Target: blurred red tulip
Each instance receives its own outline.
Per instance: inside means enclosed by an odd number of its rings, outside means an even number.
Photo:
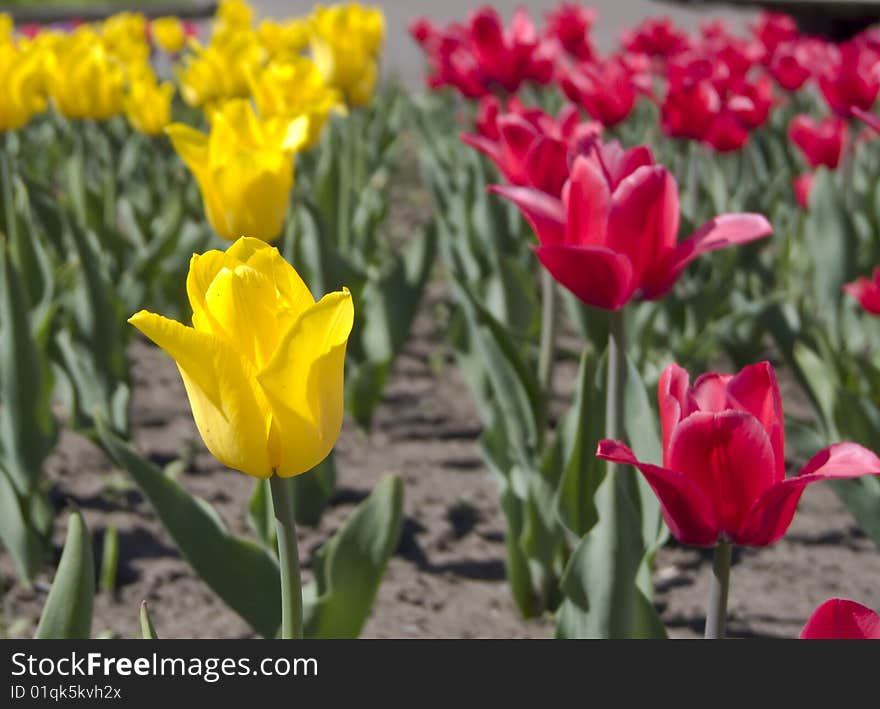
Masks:
[[[563,90],[568,98],[583,107],[590,116],[599,121],[606,127],[613,127],[628,117],[634,106],[637,96],[637,88],[633,78],[633,72],[620,57],[613,57],[602,61],[582,63],[563,71],[560,82]]]
[[[624,33],[621,39],[621,45],[629,52],[645,54],[655,58],[666,59],[689,48],[691,43],[686,32],[675,26],[671,19],[667,17],[645,19],[639,26]]]
[[[880,615],[869,608],[851,600],[840,598],[833,598],[826,601],[815,610],[801,631],[800,638],[819,640],[823,639],[874,640],[880,639]]]
[[[796,23],[792,17],[783,13],[762,12],[756,24],[750,27],[754,36],[761,42],[768,51],[772,53],[781,43],[796,40],[799,34]]]
[[[810,195],[815,177],[813,173],[805,173],[793,178],[792,184],[797,204],[804,209],[808,209]]]
[[[880,266],[874,270],[871,278],[862,277],[853,282],[843,285],[843,291],[857,300],[864,310],[875,315],[880,315]]]
[[[516,204],[533,227],[540,243],[535,254],[555,279],[588,305],[616,311],[634,298],[658,299],[670,290],[686,266],[699,255],[732,245],[746,243],[770,234],[772,229],[765,218],[756,214],[738,214],[716,217],[683,242],[677,243],[679,224],[679,195],[674,178],[664,167],[654,164],[650,152],[644,147],[624,151],[613,144],[606,146],[597,141],[590,153],[576,157],[560,201],[536,189],[508,186],[493,186],[492,190]]]
[[[661,124],[663,132],[669,136],[701,140],[706,137],[716,116],[720,110],[721,102],[717,92],[709,81],[695,81],[675,85],[671,84],[661,108]]]
[[[637,467],[657,494],[669,530],[682,543],[699,546],[712,546],[722,539],[744,546],[766,546],[778,540],[787,531],[804,488],[812,482],[880,473],[880,457],[855,443],[837,443],[817,453],[795,477],[785,478],[783,409],[777,381],[771,365],[766,362],[746,367],[734,376],[710,373],[700,376],[691,388],[688,373],[676,364],[669,365],[661,376],[658,389],[663,445],[663,467],[638,461],[630,449],[620,441],[600,440],[597,455],[604,459]]]
[[[597,15],[596,11],[584,6],[572,3],[562,3],[556,9],[545,16],[545,34],[549,37],[557,40],[568,55],[580,61],[588,61],[594,57],[595,51],[590,36],[590,32]]]
[[[839,166],[848,138],[848,125],[844,119],[837,117],[829,117],[819,122],[814,121],[811,117],[805,114],[799,114],[790,121],[788,132],[789,139],[798,147],[811,167],[825,166],[835,170]]]
[[[851,41],[827,52],[828,64],[819,77],[819,86],[828,106],[836,113],[844,117],[850,117],[855,109],[869,111],[875,103],[880,92],[880,52],[865,42]]]

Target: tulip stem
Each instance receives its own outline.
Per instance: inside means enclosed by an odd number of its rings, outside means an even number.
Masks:
[[[282,614],[281,639],[301,639],[303,635],[303,624],[301,578],[292,497],[293,478],[284,478],[274,475],[269,479],[275,517],[281,578]]]
[[[556,349],[556,337],[558,320],[556,291],[554,278],[548,270],[542,268],[542,312],[539,355],[538,362],[538,379],[541,390],[546,397],[545,409],[549,409],[549,405],[552,398],[553,386],[553,377]]]
[[[715,547],[713,557],[713,574],[710,588],[705,630],[705,639],[723,639],[725,635],[729,581],[732,552],[732,543],[722,540]]]
[[[606,400],[606,437],[613,440],[621,439],[624,432],[624,408],[626,377],[626,350],[624,316],[623,310],[609,312],[609,330],[607,383]],[[609,471],[613,471],[616,466],[612,466]]]

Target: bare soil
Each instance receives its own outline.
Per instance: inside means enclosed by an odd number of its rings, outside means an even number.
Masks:
[[[518,616],[504,578],[504,520],[498,506],[495,485],[474,447],[481,425],[466,388],[451,361],[437,313],[438,294],[434,291],[425,302],[411,342],[397,363],[369,436],[346,424],[337,448],[340,489],[318,529],[301,529],[300,547],[306,557],[331,534],[385,472],[398,472],[405,480],[405,522],[399,547],[391,562],[363,636],[411,638],[528,638],[553,636],[552,617],[524,621]],[[66,432],[46,466],[59,508],[70,498],[82,509],[93,536],[98,560],[104,531],[113,524],[121,539],[117,593],[97,595],[93,636],[136,638],[138,603],[148,599],[160,637],[251,637],[254,633],[203,584],[180,557],[146,501],[123,473],[115,470],[100,450],[83,438]],[[808,488],[788,535],[772,548],[736,550],[730,597],[730,635],[741,637],[795,637],[812,609],[832,595],[849,596],[877,609],[880,605],[880,553],[858,530],[851,517],[828,487]],[[214,505],[229,526],[238,533],[248,534],[245,511],[253,480],[221,466],[202,448],[178,374],[170,359],[142,340],[131,345],[134,441],[144,456],[161,465],[175,459],[186,446],[198,447],[192,463],[180,478],[185,486]],[[672,637],[693,637],[701,632],[710,566],[709,554],[671,543],[659,553],[656,569],[657,602]],[[31,590],[16,583],[9,557],[0,555],[0,636],[27,637],[33,632],[51,577],[51,568]],[[63,542],[66,514],[61,512],[56,526],[56,560]],[[564,392],[574,371],[562,365],[557,385]]]

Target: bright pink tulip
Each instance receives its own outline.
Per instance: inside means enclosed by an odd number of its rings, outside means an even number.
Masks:
[[[563,71],[561,78],[561,86],[567,97],[584,108],[591,117],[599,121],[606,127],[613,127],[628,117],[634,106],[638,92],[633,73],[627,63],[617,56],[606,60],[579,64]]]
[[[857,300],[864,310],[875,315],[880,315],[880,266],[874,270],[871,278],[862,277],[853,282],[843,285],[843,291]]]
[[[624,443],[607,439],[600,441],[596,455],[607,460],[637,466],[660,500],[663,515],[672,534],[684,544],[713,547],[721,539],[743,546],[766,546],[778,540],[788,529],[804,487],[812,482],[880,473],[880,457],[855,443],[837,443],[816,454],[796,476],[785,479],[783,408],[776,378],[769,362],[746,367],[734,376],[711,373],[700,376],[691,388],[688,373],[675,363],[665,368],[658,386],[663,445],[663,467],[640,462]]]
[[[602,125],[591,121],[581,121],[577,107],[567,103],[556,119],[539,109],[528,109],[514,99],[509,102],[507,114],[499,114],[500,103],[493,97],[487,97],[481,101],[477,125],[478,133],[461,135],[462,141],[488,156],[498,167],[511,184],[536,188],[556,197],[560,196],[564,184],[568,178],[569,154],[578,153],[601,134]]]
[[[811,167],[825,166],[835,170],[838,166],[848,139],[848,126],[844,119],[837,117],[829,117],[819,122],[814,121],[809,115],[799,114],[793,118],[789,125],[788,134],[789,138],[800,150]]]
[[[664,167],[654,164],[650,151],[645,146],[623,151],[616,142],[605,145],[597,141],[590,152],[575,159],[560,200],[535,189],[509,186],[494,186],[492,190],[516,204],[533,227],[540,243],[535,254],[555,279],[588,305],[616,311],[634,298],[658,299],[667,293],[689,263],[702,254],[736,244],[746,243],[770,234],[772,229],[765,218],[756,214],[724,215],[711,220],[685,241],[677,242],[679,226],[679,196],[675,179]]]
[[[810,195],[815,177],[814,173],[804,173],[793,178],[792,185],[794,192],[796,201],[799,206],[804,209],[808,209]]]
[[[588,61],[594,57],[595,51],[590,36],[590,32],[597,15],[596,11],[584,6],[572,3],[563,3],[545,16],[545,34],[549,37],[557,40],[568,55],[580,61]]]
[[[880,641],[880,615],[869,608],[851,600],[840,598],[833,598],[826,601],[817,608],[810,617],[801,632],[800,638],[817,640],[830,639],[864,640],[872,639]]]

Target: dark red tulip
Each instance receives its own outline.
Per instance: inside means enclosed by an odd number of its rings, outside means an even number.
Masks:
[[[844,117],[850,117],[855,109],[870,111],[880,92],[880,52],[863,42],[852,41],[830,50],[827,55],[828,62],[826,67],[819,77],[819,86],[827,104],[837,114]]]
[[[528,109],[516,100],[511,100],[508,106],[509,112],[501,115],[497,99],[488,97],[482,100],[477,124],[478,133],[461,135],[462,141],[488,156],[499,168],[509,182],[514,185],[533,187],[559,198],[568,176],[569,154],[578,153],[601,134],[601,125],[591,121],[581,121],[578,110],[573,104],[567,104],[556,119],[539,109]]]
[[[862,277],[853,282],[843,285],[843,291],[857,300],[864,310],[875,315],[880,315],[880,266],[874,270],[871,278]]]
[[[536,189],[508,186],[494,186],[492,190],[516,204],[533,227],[540,243],[535,252],[539,259],[556,280],[589,305],[615,311],[634,298],[658,299],[668,292],[689,263],[702,254],[736,244],[746,243],[770,234],[772,229],[765,218],[756,214],[724,215],[711,220],[686,240],[678,243],[679,217],[678,188],[672,175],[663,167],[655,164],[647,147],[623,151],[620,147],[595,144],[589,153],[576,157],[560,201]]]
[[[545,32],[547,36],[558,41],[568,55],[580,61],[588,61],[594,57],[595,51],[590,36],[590,32],[596,17],[596,11],[590,8],[572,3],[562,3],[556,9],[545,16]]]
[[[633,73],[623,60],[615,56],[606,60],[579,64],[564,71],[561,78],[561,86],[567,97],[584,108],[589,115],[607,127],[613,127],[628,117],[634,106],[637,96],[637,88],[633,80]]]
[[[810,617],[801,632],[800,638],[813,640],[832,639],[861,640],[880,639],[880,615],[869,608],[852,600],[840,598],[833,598],[826,601],[817,608]]]
[[[847,123],[844,119],[837,117],[829,117],[819,122],[814,121],[809,115],[799,114],[793,118],[789,125],[788,134],[790,139],[800,150],[811,167],[825,166],[835,170],[839,166],[848,138],[848,128]]]
[[[746,367],[734,376],[711,373],[700,376],[691,388],[688,373],[675,363],[665,368],[658,386],[663,445],[663,466],[640,462],[624,443],[606,439],[599,442],[597,455],[605,460],[637,466],[657,495],[670,532],[685,545],[714,546],[720,539],[744,546],[767,546],[784,536],[805,486],[813,482],[880,473],[880,457],[855,443],[837,443],[817,453],[795,477],[785,478],[783,409],[777,381],[771,365],[766,362]]]
[[[815,176],[814,173],[805,173],[793,178],[792,184],[797,204],[804,209],[808,209],[810,196]]]

